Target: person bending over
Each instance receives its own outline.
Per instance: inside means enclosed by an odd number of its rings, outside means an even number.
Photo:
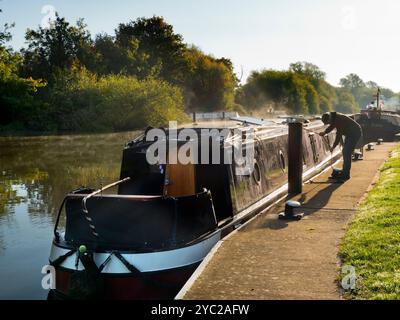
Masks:
[[[335,129],[337,130],[336,138],[334,143],[331,149],[331,151],[336,148],[344,136],[345,140],[342,152],[343,156],[343,170],[341,175],[339,178],[342,180],[350,180],[350,175],[352,159],[352,154],[356,147],[358,142],[362,135],[362,130],[360,125],[355,121],[349,117],[343,114],[335,112],[331,112],[323,114],[322,119],[324,124],[329,126],[325,131],[320,133],[321,137],[326,135]]]

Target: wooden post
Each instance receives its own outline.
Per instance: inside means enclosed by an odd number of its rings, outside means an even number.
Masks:
[[[303,128],[303,124],[299,122],[289,123],[289,134],[288,169],[288,181],[289,185],[288,190],[289,194],[294,195],[302,193],[303,177]]]

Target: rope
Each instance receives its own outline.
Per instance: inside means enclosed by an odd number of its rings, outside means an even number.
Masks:
[[[72,250],[63,255],[59,257],[50,264],[55,267],[56,267],[62,264],[67,258],[71,256],[75,253],[76,253],[76,250]]]
[[[141,273],[136,267],[131,264],[118,252],[114,252],[114,254],[124,265],[130,272],[137,275],[141,274]]]
[[[112,252],[107,258],[99,267],[99,273],[101,273],[105,267],[109,262],[114,254],[114,252]]]

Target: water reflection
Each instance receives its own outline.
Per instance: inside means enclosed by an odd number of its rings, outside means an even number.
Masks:
[[[101,135],[38,137],[0,138],[0,299],[45,299],[47,294],[41,287],[41,269],[47,262],[52,237],[52,233],[58,209],[66,193],[80,186],[98,187],[118,179],[123,145],[128,141],[136,136],[137,132]]]

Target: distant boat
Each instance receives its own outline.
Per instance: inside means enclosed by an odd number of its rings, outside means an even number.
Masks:
[[[360,113],[355,114],[354,118],[361,126],[363,130],[364,145],[371,142],[375,142],[379,139],[383,139],[386,141],[393,141],[400,132],[400,116],[397,112],[386,110],[384,108],[384,98],[382,97],[380,89],[378,89],[377,94],[373,97],[374,99],[366,108],[361,110]]]
[[[108,299],[172,299],[179,291],[216,243],[243,223],[287,193],[288,187],[288,126],[284,124],[267,124],[246,118],[238,118],[228,128],[229,134],[225,140],[218,140],[222,152],[237,139],[233,130],[255,129],[254,171],[247,175],[236,175],[236,164],[178,164],[150,165],[146,160],[146,152],[153,142],[147,141],[145,134],[127,144],[123,151],[120,180],[99,190],[79,189],[71,192],[65,197],[56,222],[50,258],[50,262],[56,269],[56,288],[53,292],[57,297],[68,298],[102,297]],[[309,179],[330,165],[332,161],[340,157],[340,148],[330,152],[328,141],[316,134],[325,128],[322,122],[318,120],[304,124],[303,139],[303,179]],[[66,216],[65,233],[59,230],[64,207]],[[114,186],[118,187],[117,194],[104,194],[106,190]],[[330,133],[328,139],[331,145],[335,137],[335,133]],[[199,125],[193,129],[201,135]],[[168,140],[172,133],[166,129]],[[178,146],[186,141],[178,141]]]

